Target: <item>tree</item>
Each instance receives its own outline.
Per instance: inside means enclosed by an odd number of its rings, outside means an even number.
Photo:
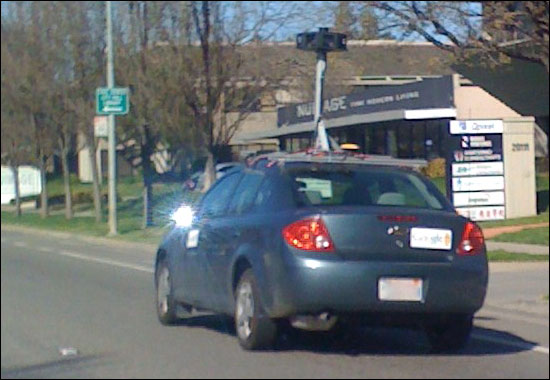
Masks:
[[[392,28],[394,35],[400,38],[407,38],[412,35],[420,36],[440,48],[450,52],[460,60],[467,60],[472,56],[485,59],[492,64],[498,64],[507,61],[511,58],[542,64],[549,71],[548,57],[549,41],[548,33],[549,23],[549,3],[545,1],[497,1],[473,2],[430,1],[426,2],[410,1],[373,1],[368,3],[382,12],[382,17]]]
[[[119,120],[119,140],[123,147],[122,154],[128,162],[142,171],[143,181],[144,227],[152,226],[153,220],[152,209],[153,187],[157,174],[153,160],[158,151],[170,147],[184,148],[191,145],[181,137],[189,137],[182,93],[181,84],[178,80],[181,71],[187,68],[173,65],[170,45],[176,46],[179,31],[176,26],[181,24],[182,13],[177,3],[136,1],[122,3],[119,8],[119,29],[117,33],[117,51],[116,80],[118,84],[129,87],[131,91],[131,105],[129,115]],[[184,144],[178,146],[176,140]]]
[[[18,114],[13,111],[13,102],[12,93],[8,88],[13,84],[9,78],[12,71],[14,62],[12,57],[8,55],[4,48],[4,43],[2,43],[2,80],[1,119],[2,126],[1,131],[1,161],[11,169],[14,181],[15,199],[16,216],[20,217],[22,213],[21,206],[19,178],[19,165],[29,162],[29,153],[30,141],[25,129],[25,123],[22,123]]]
[[[390,38],[388,34],[384,33],[383,29],[380,24],[379,17],[375,12],[373,8],[367,4],[367,6],[363,6],[360,10],[359,17],[359,31],[357,37],[362,40],[366,40],[385,39]]]
[[[350,1],[338,1],[336,6],[335,15],[335,19],[334,30],[338,32],[345,33],[349,39],[355,38],[357,34],[355,26],[357,19],[352,9]]]
[[[104,6],[103,2],[87,1],[61,2],[60,8],[64,11],[61,21],[63,28],[63,35],[67,36],[64,45],[65,60],[68,65],[65,79],[67,84],[64,88],[61,104],[63,105],[65,118],[61,132],[65,131],[71,133],[62,133],[60,141],[61,145],[60,149],[63,154],[64,168],[65,194],[70,194],[70,185],[68,173],[67,160],[68,148],[77,145],[77,149],[86,148],[91,166],[94,208],[96,222],[101,222],[102,218],[100,185],[95,152],[97,148],[92,121],[95,115],[95,89],[103,80],[104,56],[104,31],[105,27],[104,12]],[[78,139],[77,134],[82,139],[75,144],[73,140]],[[70,208],[66,200],[66,209]]]
[[[188,46],[180,51],[180,57],[190,72],[185,76],[182,88],[188,108],[191,112],[194,123],[206,147],[207,163],[205,170],[204,190],[208,189],[215,180],[214,164],[219,148],[227,145],[245,118],[253,111],[272,84],[280,81],[285,74],[278,70],[262,59],[253,61],[250,47],[273,36],[280,27],[297,16],[298,10],[293,4],[280,6],[269,2],[255,3],[248,5],[240,4],[229,13],[224,2],[194,1],[187,3],[191,17],[191,33]],[[235,110],[231,118],[225,118],[226,110]],[[268,72],[262,65],[266,65],[272,70]],[[193,48],[197,44],[199,50]]]
[[[48,10],[53,4],[42,5],[37,2],[10,4],[10,17],[2,17],[2,38],[7,40],[7,48],[17,67],[10,78],[14,85],[11,89],[13,98],[12,111],[18,115],[19,122],[28,125],[32,155],[40,170],[42,181],[41,208],[41,216],[45,218],[48,214],[48,198],[46,182],[46,165],[53,152],[53,129],[52,107],[55,107],[53,79],[59,76],[56,70],[56,61],[57,47],[49,43],[56,28],[55,15]]]

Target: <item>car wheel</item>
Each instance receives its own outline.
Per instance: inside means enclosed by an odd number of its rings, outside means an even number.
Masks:
[[[173,293],[170,270],[165,262],[161,262],[158,266],[156,273],[156,308],[159,321],[164,325],[171,325],[178,321],[177,312],[177,304],[173,297]]]
[[[246,350],[257,350],[271,347],[275,340],[277,332],[276,323],[267,316],[264,311],[259,297],[259,293],[255,278],[251,269],[247,269],[242,275],[237,286],[235,294],[235,326],[239,344]]]
[[[469,338],[473,325],[473,315],[469,314],[465,315],[459,314],[461,315],[452,315],[444,317],[435,321],[431,321],[425,325],[425,329],[427,336],[434,351],[438,352],[453,351],[459,350],[465,346]]]

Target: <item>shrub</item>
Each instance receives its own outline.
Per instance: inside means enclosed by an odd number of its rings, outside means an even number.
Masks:
[[[92,193],[83,191],[73,193],[72,198],[74,204],[92,203],[93,201],[93,197]]]
[[[437,158],[430,161],[427,166],[421,169],[422,174],[423,174],[430,178],[438,178],[445,177],[446,173],[446,160],[442,158]]]

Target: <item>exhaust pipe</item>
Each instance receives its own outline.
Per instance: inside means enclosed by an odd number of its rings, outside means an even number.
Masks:
[[[292,327],[304,330],[311,331],[328,331],[333,328],[337,321],[338,317],[327,312],[324,312],[318,315],[301,315],[295,316],[290,318],[290,322]]]

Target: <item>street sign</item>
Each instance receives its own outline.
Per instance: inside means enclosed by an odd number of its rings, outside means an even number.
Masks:
[[[128,113],[129,109],[129,92],[128,88],[96,88],[96,114],[101,115],[123,115]]]

